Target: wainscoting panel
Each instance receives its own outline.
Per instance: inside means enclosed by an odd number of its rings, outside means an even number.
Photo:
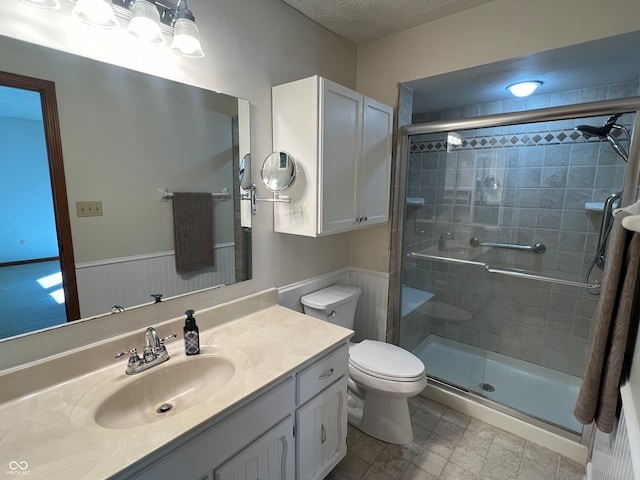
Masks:
[[[617,424],[611,434],[605,434],[597,430],[596,432],[591,462],[588,469],[587,480],[640,480],[640,426],[631,399],[630,388],[626,385],[621,388],[623,408]]]
[[[356,314],[355,327],[356,334],[353,340],[358,341],[366,339],[372,339],[381,341],[385,341],[386,336],[389,278],[388,274],[358,269],[354,269],[350,271],[350,277],[349,284],[362,288],[362,293],[360,297]]]
[[[150,294],[161,293],[165,298],[222,284],[235,283],[235,247],[233,243],[215,245],[215,267],[186,274],[176,274],[174,251],[77,264],[76,269],[81,316],[85,318],[111,311],[113,305],[120,305],[125,308],[153,301]]]

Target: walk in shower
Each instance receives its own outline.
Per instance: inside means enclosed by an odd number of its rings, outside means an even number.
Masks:
[[[604,245],[609,215],[618,206],[631,204],[636,195],[638,146],[632,141],[640,98],[634,98],[414,125],[404,128],[403,146],[407,177],[402,242],[402,279],[399,345],[421,358],[432,382],[460,390],[520,417],[524,416],[555,431],[581,435],[582,427],[572,415],[589,352],[597,307]]]

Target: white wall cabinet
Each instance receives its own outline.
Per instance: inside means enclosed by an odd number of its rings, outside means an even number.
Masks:
[[[184,437],[179,438],[112,478],[118,479],[157,480],[252,480],[323,479],[346,454],[347,403],[346,396],[346,373],[348,369],[348,345],[342,344],[326,355],[305,364],[265,392],[248,399],[234,411],[224,418],[196,428]]]
[[[319,76],[315,76],[272,88],[273,114],[273,148],[291,153],[298,166],[298,178],[287,194],[293,198],[290,204],[274,203],[274,231],[309,236],[317,236],[353,230],[388,222],[393,118],[393,108]]]

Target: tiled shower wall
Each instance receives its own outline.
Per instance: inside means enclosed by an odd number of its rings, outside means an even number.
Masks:
[[[404,237],[405,251],[424,252],[435,245],[442,234],[450,233],[462,245],[475,235],[485,241],[530,245],[541,241],[548,248],[544,254],[493,249],[473,259],[499,267],[518,268],[550,277],[582,282],[595,253],[601,213],[584,209],[587,202],[603,202],[607,196],[620,191],[624,180],[625,164],[608,143],[585,138],[573,129],[580,124],[602,125],[606,117],[517,125],[460,132],[463,143],[447,152],[447,133],[412,136],[408,161],[407,198]],[[582,377],[589,349],[597,298],[580,288],[520,279],[487,273],[482,267],[457,265],[432,260],[412,259],[404,261],[403,280],[405,285],[436,294],[432,301],[455,306],[463,310],[442,319],[432,314],[434,308],[425,306],[400,323],[400,343],[409,350],[431,333]],[[462,108],[421,117],[418,121],[449,119],[638,95],[638,82],[614,85]],[[630,127],[634,115],[626,114],[618,122]],[[589,282],[600,278],[600,271],[595,268]]]

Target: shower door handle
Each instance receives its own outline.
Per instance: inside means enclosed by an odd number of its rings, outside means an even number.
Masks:
[[[419,258],[440,261],[448,263],[483,267],[488,273],[499,274],[533,280],[549,283],[553,283],[590,289],[595,289],[601,286],[597,281],[592,284],[567,280],[544,276],[520,270],[504,268],[496,268],[482,262],[451,258],[435,255],[423,254],[411,252],[406,255],[415,258]]]
[[[561,279],[544,276],[518,270],[513,270],[496,268],[486,265],[484,267],[486,271],[490,273],[499,274],[540,281],[548,283],[552,283],[589,289],[599,288],[600,284],[597,282],[591,284]]]

